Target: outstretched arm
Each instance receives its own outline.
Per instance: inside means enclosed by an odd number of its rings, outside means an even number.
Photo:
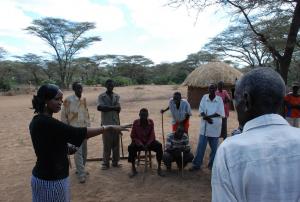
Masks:
[[[102,126],[98,128],[87,128],[87,131],[86,138],[90,138],[104,133],[106,131],[114,131],[118,132],[125,131],[129,131],[129,127],[130,129],[132,126],[132,124],[128,124],[124,125],[112,125]]]

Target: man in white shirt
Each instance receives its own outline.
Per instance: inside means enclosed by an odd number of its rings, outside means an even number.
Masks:
[[[202,164],[207,144],[208,141],[211,149],[210,157],[208,165],[208,168],[211,169],[213,165],[214,158],[217,150],[218,144],[218,139],[220,135],[221,131],[222,124],[222,120],[225,116],[223,101],[221,97],[215,94],[217,88],[215,84],[209,84],[209,94],[206,94],[202,97],[199,108],[199,112],[201,117],[201,122],[199,139],[195,157],[193,161],[193,165],[190,171],[195,171],[200,169]]]
[[[72,83],[72,88],[74,92],[74,94],[69,96],[65,99],[63,103],[63,107],[61,113],[61,121],[67,124],[77,127],[89,127],[90,125],[89,113],[88,111],[86,98],[82,96],[82,92],[83,90],[81,83],[77,82]],[[81,146],[79,147],[74,156],[74,159],[76,167],[76,172],[80,183],[84,183],[88,172],[85,172],[85,165],[87,157],[87,140],[84,140]]]
[[[169,102],[169,106],[165,109],[161,109],[161,111],[162,115],[165,111],[170,110],[172,115],[172,131],[175,132],[180,124],[183,125],[184,129],[184,132],[188,134],[189,122],[189,118],[192,114],[190,105],[187,100],[183,99],[182,100],[181,93],[179,92],[175,92]]]
[[[285,92],[285,85],[280,75],[272,69],[264,67],[265,68],[257,68],[245,74],[237,84],[236,89],[236,106],[239,124],[243,127],[242,133],[226,139],[219,147],[216,156],[212,172],[212,202],[218,202],[251,201],[255,202],[276,201],[300,201],[300,129],[289,126],[288,122],[278,114],[283,103]]]

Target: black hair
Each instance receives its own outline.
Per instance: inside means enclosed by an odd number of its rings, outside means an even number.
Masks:
[[[105,87],[108,83],[113,83],[114,85],[114,81],[111,79],[107,79],[105,83]]]
[[[38,89],[37,94],[38,95],[34,95],[32,101],[32,108],[34,109],[34,113],[40,113],[44,112],[46,101],[49,100],[53,99],[57,94],[59,90],[59,87],[53,84],[44,84]]]
[[[147,108],[143,108],[139,110],[141,111],[138,113],[147,112],[148,114],[148,109]]]
[[[181,97],[181,93],[179,91],[175,91],[177,92],[174,92],[173,96],[178,95]]]
[[[284,97],[285,93],[285,84],[281,76],[277,72],[270,68],[264,67],[259,67],[244,75],[238,82],[236,88],[236,95],[243,96],[243,92],[247,91],[250,95],[251,99],[256,110],[261,113],[276,113],[279,109],[283,102]],[[236,97],[239,99],[241,98]]]
[[[72,90],[75,91],[76,86],[80,85],[82,84],[78,81],[74,81],[76,82],[73,82],[72,86]]]

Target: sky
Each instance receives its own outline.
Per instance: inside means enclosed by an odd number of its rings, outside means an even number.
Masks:
[[[96,28],[88,34],[100,36],[103,41],[97,42],[80,52],[77,56],[88,57],[95,55],[117,54],[126,55],[142,55],[158,64],[164,62],[176,62],[184,60],[189,54],[198,52],[204,44],[227,27],[229,23],[228,17],[220,9],[212,8],[202,11],[197,18],[196,13],[183,7],[175,8],[166,5],[168,0],[0,0],[0,47],[4,48],[10,56],[32,53],[39,55],[45,55],[53,52],[46,42],[35,36],[31,35],[24,30],[35,19],[40,19],[44,17],[55,17],[78,22],[88,21],[96,23]]]

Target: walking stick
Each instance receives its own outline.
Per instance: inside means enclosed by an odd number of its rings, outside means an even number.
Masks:
[[[123,136],[122,132],[120,132],[120,136],[121,146],[122,158],[124,158],[124,154],[123,143],[122,136]]]
[[[119,137],[120,135],[121,147],[122,157],[124,160],[124,154],[123,143],[122,136],[122,132],[120,132]],[[120,120],[119,113],[116,115],[118,115],[119,125],[121,125],[120,122]]]
[[[163,144],[163,150],[165,150],[165,142],[164,131],[164,127],[163,116],[163,112],[162,114],[162,130]]]
[[[183,178],[183,167],[184,169],[183,162],[184,162],[183,159],[183,150],[181,153],[181,158],[182,162],[180,163],[182,163],[181,168],[181,175]]]

